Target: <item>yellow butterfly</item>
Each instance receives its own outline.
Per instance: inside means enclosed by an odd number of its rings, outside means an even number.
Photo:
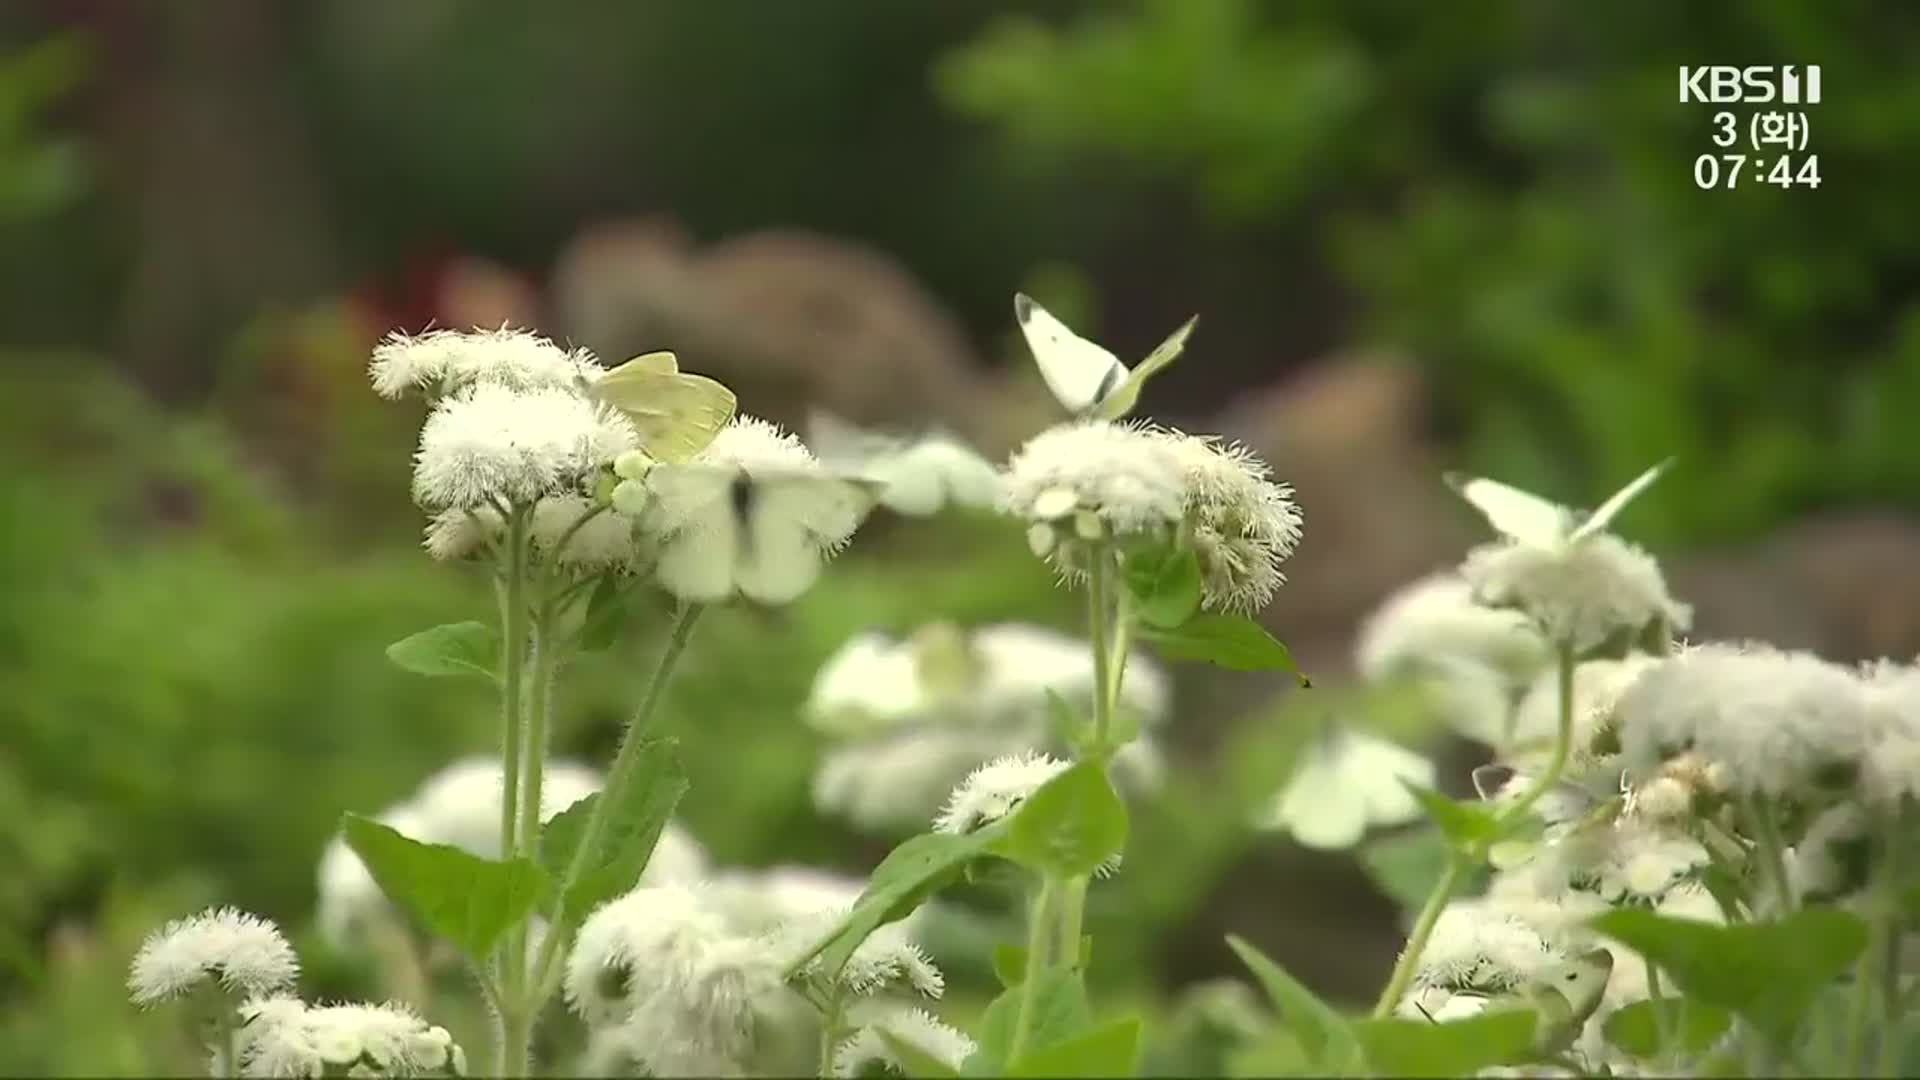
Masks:
[[[676,356],[670,350],[642,354],[600,375],[591,385],[592,395],[622,412],[637,430],[643,448],[656,461],[677,463],[687,461],[704,449],[735,416],[737,399],[732,391],[715,379],[679,371]]]

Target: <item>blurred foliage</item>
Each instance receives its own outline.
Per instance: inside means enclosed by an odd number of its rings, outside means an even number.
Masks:
[[[1711,7],[1642,3],[1593,10],[1480,0],[1447,6],[1329,0],[1281,5],[1254,0],[1135,0],[1068,18],[1005,17],[941,65],[939,83],[957,109],[998,122],[1021,157],[1127,182],[1184,185],[1205,213],[1227,225],[1297,229],[1307,258],[1332,264],[1374,333],[1404,346],[1428,368],[1443,411],[1464,427],[1468,460],[1515,482],[1596,499],[1655,459],[1680,456],[1668,493],[1639,525],[1659,539],[1746,534],[1793,510],[1834,502],[1915,501],[1920,473],[1900,420],[1920,407],[1920,309],[1913,302],[1920,144],[1904,121],[1920,104],[1909,61],[1920,40],[1920,10],[1859,0],[1811,6],[1791,0]],[[1711,106],[1676,103],[1680,63],[1822,63],[1832,90],[1807,114],[1824,186],[1786,191],[1748,181],[1735,191],[1696,189],[1690,167],[1709,142]]]
[[[45,115],[84,79],[91,59],[85,40],[74,33],[45,38],[26,48],[0,56],[0,225],[41,217],[65,208],[83,191],[89,180],[88,159],[77,137],[50,132]]]

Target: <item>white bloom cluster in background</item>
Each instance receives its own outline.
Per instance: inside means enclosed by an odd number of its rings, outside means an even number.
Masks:
[[[252,1001],[241,1007],[240,1070],[242,1076],[299,1078],[340,1075],[403,1077],[465,1075],[467,1067],[465,1052],[444,1028],[431,1025],[405,1006],[391,1003],[380,1005],[353,1004],[310,1006],[291,996]]]
[[[815,772],[813,798],[819,808],[875,830],[921,827],[951,790],[975,768],[1002,757],[1063,747],[1051,694],[1085,715],[1094,691],[1094,668],[1087,644],[1050,630],[1018,624],[996,624],[968,631],[939,622],[921,628],[905,641],[869,632],[850,639],[818,672],[804,712],[809,723],[833,741]],[[1171,692],[1162,672],[1142,655],[1128,658],[1119,701],[1149,728],[1165,717]],[[1144,737],[1123,748],[1115,758],[1116,778],[1138,786],[1156,778],[1159,757]]]
[[[1289,486],[1272,481],[1266,466],[1245,447],[1176,431],[1123,423],[1084,421],[1054,426],[1031,439],[1009,461],[1005,490],[1005,509],[1028,522],[1030,546],[1068,579],[1085,573],[1085,544],[1110,538],[1178,536],[1194,550],[1202,570],[1202,606],[1210,610],[1245,612],[1264,608],[1284,579],[1279,567],[1300,540],[1302,518]]]
[[[448,844],[485,858],[498,858],[503,771],[498,758],[470,757],[454,762],[427,779],[411,797],[381,812],[376,819],[413,839],[426,843]],[[341,948],[363,945],[362,934],[369,920],[393,918],[394,912],[358,855],[337,835],[329,844],[319,863],[317,925],[330,942]],[[670,822],[661,834],[643,880],[653,882],[694,880],[704,872],[707,858],[698,844],[679,826]],[[541,817],[544,822],[600,789],[601,780],[596,771],[562,759],[546,763],[541,794]]]
[[[568,1004],[589,1025],[594,1059],[610,1067],[633,1063],[653,1075],[736,1075],[747,1069],[772,1028],[794,1013],[795,994],[783,980],[784,971],[797,966],[799,978],[826,987],[842,1002],[870,1002],[879,1017],[895,1016],[890,993],[935,1000],[944,992],[944,976],[914,940],[915,919],[887,924],[866,939],[836,973],[821,970],[818,958],[800,963],[844,917],[861,885],[805,868],[783,867],[761,872],[731,872],[705,884],[644,885],[597,909],[584,923],[570,953],[562,985]]]

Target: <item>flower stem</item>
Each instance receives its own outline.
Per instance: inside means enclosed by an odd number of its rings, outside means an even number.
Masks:
[[[537,859],[539,841],[544,767],[548,746],[558,642],[554,629],[556,596],[549,590],[543,597],[532,627],[533,667],[529,699],[530,705],[522,761],[523,791],[520,816],[518,854]]]
[[[507,516],[508,536],[500,599],[501,640],[502,768],[500,857],[507,860],[516,855],[521,755],[525,737],[524,726],[525,698],[523,680],[528,633],[526,595],[530,510],[515,506]],[[524,927],[516,927],[503,936],[497,960],[503,996],[517,1002],[525,976]]]
[[[1405,992],[1439,917],[1450,899],[1465,865],[1463,856],[1451,851],[1440,877],[1426,899],[1386,985],[1370,1014],[1377,1019],[1388,1018]]]
[[[688,643],[700,614],[706,609],[700,604],[685,604],[678,611],[668,639],[640,703],[625,730],[601,792],[595,801],[569,866],[556,890],[552,918],[558,919],[560,901],[588,868],[587,864],[606,829],[615,807],[623,802],[642,748],[646,744],[659,704],[673,672]],[[544,939],[534,970],[537,976],[535,1004],[543,1003],[551,994],[559,976],[560,947],[565,934],[555,925]]]
[[[1063,880],[1058,926],[1059,939],[1056,945],[1055,958],[1070,967],[1078,968],[1082,961],[1082,945],[1084,909],[1089,880],[1086,876],[1075,876]]]
[[[504,1003],[498,1017],[499,1048],[494,1075],[502,1077],[523,1077],[528,1076],[532,1036],[532,1018],[536,1010],[525,1003],[511,1004]]]
[[[1748,795],[1741,798],[1741,806],[1751,824],[1762,860],[1762,866],[1777,899],[1773,914],[1776,918],[1792,912],[1796,906],[1790,879],[1785,864],[1785,846],[1772,813],[1772,807],[1764,798]]]
[[[1677,1051],[1675,1030],[1672,1018],[1668,1017],[1665,1008],[1665,998],[1657,965],[1642,957],[1650,1000],[1653,1004],[1653,1015],[1656,1032],[1656,1061],[1665,1061],[1669,1055]],[[1685,1010],[1684,998],[1679,1008]]]
[[[1867,894],[1869,929],[1869,941],[1856,966],[1854,996],[1850,1011],[1845,1054],[1838,1067],[1858,1076],[1874,1075],[1886,1068],[1886,1043],[1899,1044],[1897,1002],[1882,1002],[1881,1048],[1877,1059],[1868,1051],[1868,1033],[1873,1021],[1875,999],[1888,991],[1886,964],[1897,957],[1898,888],[1897,857],[1898,841],[1892,830],[1880,838],[1873,880]],[[1892,985],[1898,987],[1897,965],[1893,970]]]
[[[1008,1062],[1017,1060],[1024,1050],[1031,1032],[1036,995],[1036,975],[1050,966],[1048,945],[1055,921],[1053,913],[1057,889],[1057,880],[1050,875],[1042,879],[1041,886],[1030,908],[1027,945],[1022,996],[1007,1057]]]
[[[821,1027],[817,1058],[816,1076],[824,1079],[833,1076],[834,1055],[838,1047],[843,1028],[844,1005],[836,993],[821,1011]]]
[[[1090,551],[1088,581],[1088,618],[1090,639],[1093,653],[1095,693],[1093,703],[1094,737],[1093,744],[1102,755],[1108,752],[1108,733],[1111,726],[1114,696],[1112,692],[1114,660],[1111,649],[1114,632],[1113,605],[1111,599],[1112,555],[1106,544],[1094,544]]]
[[[1373,1018],[1388,1018],[1405,992],[1433,930],[1467,865],[1465,853],[1453,851],[1421,910],[1408,939],[1373,1010]],[[1562,641],[1557,648],[1558,709],[1556,735],[1547,766],[1514,801],[1497,814],[1496,823],[1503,827],[1518,820],[1548,791],[1559,782],[1569,760],[1573,733],[1573,693],[1575,661],[1571,645]],[[1496,827],[1495,837],[1505,830]],[[1476,849],[1475,857],[1484,854]]]

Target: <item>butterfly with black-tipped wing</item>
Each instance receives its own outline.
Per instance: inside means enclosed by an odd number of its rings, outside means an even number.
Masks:
[[[1673,462],[1673,458],[1652,466],[1589,513],[1584,513],[1496,481],[1457,473],[1446,473],[1446,482],[1485,516],[1498,532],[1516,542],[1550,550],[1568,548],[1604,531],[1627,505],[1652,485]]]
[[[1015,316],[1043,378],[1056,400],[1075,416],[1106,420],[1120,419],[1133,411],[1145,382],[1179,357],[1197,320],[1197,315],[1178,328],[1137,366],[1129,370],[1112,352],[1078,335],[1024,294],[1015,294]]]

